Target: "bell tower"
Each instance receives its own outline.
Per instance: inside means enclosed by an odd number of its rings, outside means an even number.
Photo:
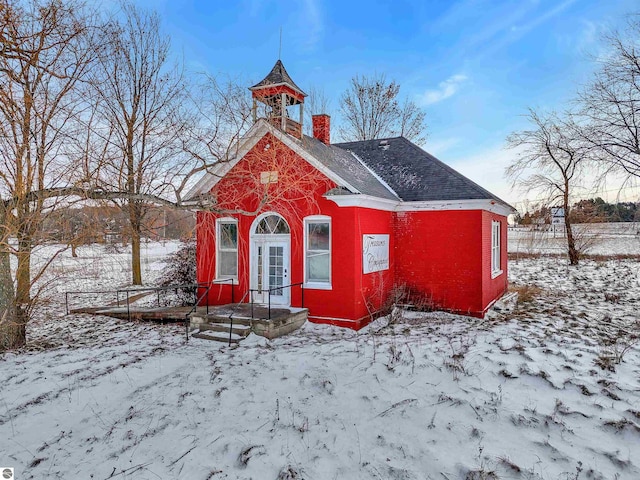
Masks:
[[[254,123],[258,118],[258,103],[262,104],[264,116],[272,125],[286,133],[297,138],[302,138],[303,111],[304,99],[307,95],[293,82],[279,58],[271,71],[264,79],[248,89],[252,92],[253,104],[252,112]]]

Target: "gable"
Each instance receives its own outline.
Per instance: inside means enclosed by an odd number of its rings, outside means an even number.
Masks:
[[[258,213],[267,207],[281,211],[294,210],[299,203],[315,204],[322,194],[336,186],[334,182],[269,132],[257,141],[254,146],[221,177],[213,186],[209,192],[214,200],[214,205],[217,210],[232,213],[240,213],[251,215]]]
[[[326,145],[314,138],[304,135],[302,139],[293,138],[274,127],[261,118],[243,137],[236,147],[236,155],[228,161],[218,163],[196,183],[186,196],[186,201],[196,201],[199,196],[209,193],[217,183],[221,181],[255,146],[265,135],[269,134],[291,150],[346,192],[354,194],[363,194],[391,200],[398,200],[397,196],[382,183],[377,178],[368,168],[347,151],[332,145]]]

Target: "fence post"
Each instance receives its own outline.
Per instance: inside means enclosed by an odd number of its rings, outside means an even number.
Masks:
[[[271,291],[269,288],[268,293],[268,320],[271,320]]]
[[[69,315],[69,311],[68,296],[68,292],[65,292],[65,300],[66,310],[66,314]]]
[[[235,280],[231,279],[231,302],[232,304],[235,303],[234,292],[234,281]]]
[[[301,308],[304,308],[304,284],[301,284]]]
[[[130,311],[129,296],[129,292],[127,289],[126,293],[127,307],[127,316],[129,322],[131,320]]]

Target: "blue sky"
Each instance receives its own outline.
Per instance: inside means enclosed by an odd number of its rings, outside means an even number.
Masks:
[[[278,58],[279,37],[282,26],[282,60],[293,79],[302,88],[319,87],[332,99],[332,121],[339,121],[338,98],[354,75],[383,73],[401,83],[401,94],[408,96],[427,110],[430,137],[424,148],[504,199],[516,204],[525,198],[518,192],[512,192],[502,173],[514,154],[504,149],[504,139],[511,131],[527,126],[522,116],[529,106],[561,109],[580,85],[588,81],[595,64],[590,55],[601,53],[601,33],[624,24],[625,15],[640,10],[638,0],[533,0],[511,1],[479,0],[441,1],[400,0],[387,1],[287,0],[137,0],[140,4],[156,9],[161,15],[175,51],[183,55],[189,70],[229,75],[249,84],[265,76]]]

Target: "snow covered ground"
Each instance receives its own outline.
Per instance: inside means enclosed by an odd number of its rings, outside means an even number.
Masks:
[[[577,224],[572,227],[578,248],[585,253],[596,255],[640,255],[640,223],[598,223],[594,224]],[[537,230],[531,227],[510,227],[508,233],[509,237],[508,247],[510,253],[524,253],[528,254],[551,253],[566,254],[566,239],[562,230],[558,225],[555,234],[549,225],[547,230]]]
[[[309,324],[294,334],[271,341],[253,335],[234,349],[197,338],[185,343],[181,326],[144,324],[80,315],[64,317],[61,295],[51,295],[45,312],[29,327],[30,348],[0,356],[0,466],[15,466],[17,479],[380,479],[640,479],[640,350],[638,343],[640,300],[640,263],[636,260],[587,261],[570,269],[560,257],[512,260],[509,273],[512,287],[521,293],[515,311],[505,311],[482,320],[441,313],[403,313],[391,324],[383,318],[359,332]],[[63,254],[57,264],[63,272],[77,261],[72,289],[110,287],[127,283],[127,267],[98,251],[94,258],[72,259]],[[146,263],[150,280],[161,265],[160,258]]]

